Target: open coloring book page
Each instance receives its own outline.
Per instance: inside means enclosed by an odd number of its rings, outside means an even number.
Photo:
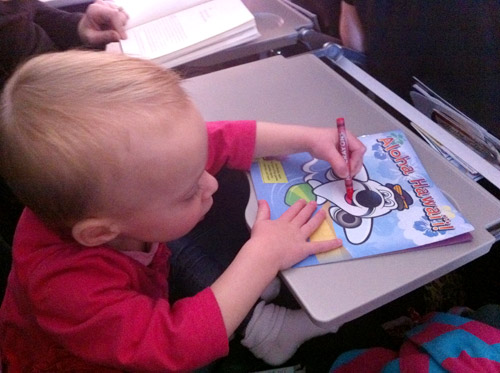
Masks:
[[[318,204],[318,209],[324,209],[328,216],[317,231],[311,236],[310,240],[323,240],[338,237],[343,240],[343,247],[329,252],[309,257],[295,266],[305,266],[377,255],[424,246],[437,246],[470,240],[473,227],[450,202],[430,178],[403,132],[397,130],[389,132],[359,137],[367,149],[362,170],[353,177],[354,194],[352,203],[347,203],[345,181],[337,177],[327,162],[314,159],[307,153],[294,154],[283,159],[260,160],[252,165],[251,174],[257,198],[267,200],[271,209],[271,218],[276,219],[298,199],[315,200]]]

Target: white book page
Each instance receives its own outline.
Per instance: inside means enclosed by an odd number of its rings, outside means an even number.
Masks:
[[[114,0],[115,4],[123,8],[130,17],[125,28],[128,29],[147,23],[164,16],[165,16],[200,4],[211,0]]]
[[[165,59],[159,59],[159,61],[163,67],[169,68],[177,66],[197,59],[244,43],[253,40],[259,36],[253,29],[237,33],[237,37],[234,35],[229,35],[216,43],[209,45],[203,45],[206,43],[202,43],[192,48],[188,48],[190,53],[179,53],[179,57],[176,57],[175,54],[170,55]]]
[[[128,39],[121,42],[123,52],[130,55],[151,59],[155,59],[187,48],[217,36],[246,24],[248,29],[255,25],[254,17],[240,0],[213,0],[173,14],[134,28],[128,31]]]

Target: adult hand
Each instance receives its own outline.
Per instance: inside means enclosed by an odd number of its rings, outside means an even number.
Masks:
[[[78,25],[78,31],[80,38],[84,44],[95,46],[100,46],[112,42],[116,42],[127,37],[125,30],[125,26],[129,18],[126,12],[120,7],[110,1],[97,0],[90,5]]]

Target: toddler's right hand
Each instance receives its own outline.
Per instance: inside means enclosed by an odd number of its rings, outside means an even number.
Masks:
[[[340,247],[342,243],[341,239],[336,239],[325,241],[308,242],[308,239],[314,231],[318,228],[325,218],[325,213],[322,209],[313,215],[317,206],[316,202],[307,202],[301,199],[295,203],[276,220],[270,220],[270,210],[266,201],[260,200],[258,206],[256,220],[252,229],[251,238],[249,242],[257,248],[265,260],[270,260],[277,265],[277,271],[289,268],[310,255],[323,252]]]

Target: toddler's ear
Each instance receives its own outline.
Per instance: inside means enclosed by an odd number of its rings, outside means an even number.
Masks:
[[[102,245],[116,238],[120,232],[114,224],[107,219],[101,218],[90,218],[79,221],[72,227],[72,235],[74,239],[82,245],[90,247]]]

